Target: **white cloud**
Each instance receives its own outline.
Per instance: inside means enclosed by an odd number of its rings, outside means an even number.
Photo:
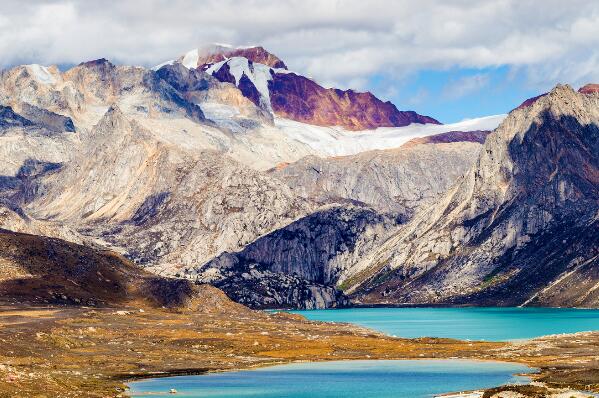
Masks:
[[[341,85],[360,84],[374,74],[401,76],[422,68],[443,69],[453,67],[479,68],[506,65],[526,71],[532,84],[544,85],[560,81],[578,84],[599,79],[599,2],[576,0],[566,2],[554,0],[539,1],[513,0],[481,1],[471,0],[440,1],[332,0],[220,0],[188,1],[146,0],[89,2],[64,0],[31,2],[4,0],[0,20],[0,66],[22,63],[75,63],[101,57],[128,64],[153,65],[204,43],[216,41],[237,44],[261,44],[283,58],[291,68],[322,81]]]

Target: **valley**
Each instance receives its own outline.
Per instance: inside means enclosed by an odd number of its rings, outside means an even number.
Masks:
[[[486,342],[464,342],[456,340],[427,338],[413,339],[391,338],[373,331],[345,324],[331,324],[306,321],[299,317],[285,314],[269,315],[245,310],[237,312],[220,299],[212,299],[213,308],[204,312],[185,313],[146,308],[141,312],[139,307],[97,308],[83,308],[3,304],[0,313],[0,340],[7,349],[0,355],[0,395],[28,397],[88,397],[125,396],[125,382],[142,378],[200,374],[208,372],[244,369],[300,361],[324,361],[348,359],[420,359],[461,358],[517,362],[542,370],[533,378],[552,388],[567,388],[599,392],[599,374],[597,370],[599,334],[592,333],[552,336],[514,343]],[[536,386],[531,397],[539,397],[547,393],[546,387]]]
[[[559,317],[558,307],[595,308],[599,307],[599,91],[594,84],[577,89],[560,84],[503,115],[488,116],[447,124],[410,110],[402,110],[368,92],[330,88],[289,69],[283,60],[261,47],[202,46],[154,67],[121,65],[102,58],[69,67],[20,65],[0,71],[0,397],[125,397],[128,382],[140,379],[251,369],[291,363],[354,360],[475,360],[511,362],[537,369],[530,384],[492,388],[478,395],[486,398],[586,396],[579,391],[599,392],[599,335],[592,310],[563,310],[582,322]],[[418,320],[387,318],[396,306],[424,306],[425,322],[443,320],[443,311],[427,307],[451,307],[447,322],[472,314],[472,307],[500,307],[496,312],[520,311],[521,316],[498,324],[485,315],[471,322],[471,334],[446,335],[418,323],[419,335],[402,335],[401,326]],[[516,328],[546,310],[555,324],[524,335],[503,328]],[[327,323],[286,312],[268,312],[264,309],[324,310],[339,311]],[[373,306],[374,324],[336,316]],[[398,332],[372,325],[398,322]],[[479,326],[487,335],[473,333]]]
[[[574,388],[580,390],[599,390],[597,367],[599,332],[585,332],[549,336],[511,342],[490,342],[427,337],[413,338],[394,337],[351,324],[310,321],[298,315],[281,312],[272,313],[253,310],[232,301],[221,291],[208,285],[195,285],[186,280],[161,278],[139,269],[117,253],[89,248],[57,239],[0,230],[0,294],[0,342],[4,349],[0,355],[0,396],[41,397],[126,397],[126,382],[143,378],[189,375],[261,367],[294,362],[378,359],[468,359],[516,362],[541,370],[532,377],[541,384],[535,384],[533,397]],[[526,386],[504,388],[528,391]]]

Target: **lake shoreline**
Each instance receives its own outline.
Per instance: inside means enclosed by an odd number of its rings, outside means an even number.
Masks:
[[[47,396],[62,396],[109,397],[124,396],[127,382],[141,379],[248,369],[294,362],[313,362],[368,359],[461,359],[518,363],[539,369],[532,379],[554,385],[589,386],[599,392],[599,367],[595,358],[599,358],[599,332],[549,337],[515,343],[495,342],[467,342],[450,339],[419,338],[415,339],[393,338],[377,332],[349,324],[314,322],[293,314],[266,314],[260,311],[230,308],[198,313],[180,312],[146,308],[143,313],[134,308],[85,308],[47,305],[42,308],[14,304],[0,307],[0,338],[6,349],[0,356],[0,395],[34,397],[43,394]]]
[[[398,307],[369,308],[307,310],[295,310],[290,313],[302,315],[311,320],[316,321],[351,323],[379,331],[387,335],[408,338],[431,336],[471,341],[516,342],[542,336],[568,334],[584,331],[599,330],[599,310],[584,310],[569,308],[558,309],[545,307],[463,307],[459,308],[417,307],[404,308]]]
[[[165,378],[183,376],[200,376],[209,374],[224,373],[255,370],[276,366],[284,365],[308,363],[316,363],[337,362],[340,360],[332,359],[318,359],[314,360],[297,360],[286,362],[279,361],[271,363],[261,363],[255,366],[249,367],[214,369],[193,369],[171,372],[146,373],[125,378],[123,381],[127,383],[132,383],[149,379]],[[508,360],[496,359],[462,358],[424,358],[394,359],[377,359],[373,358],[363,359],[348,359],[342,360],[347,362],[358,361],[415,361],[436,361],[459,360],[464,360],[478,362],[484,362],[516,364],[522,364],[521,362]],[[531,373],[515,374],[514,375],[532,378],[540,369],[530,367]]]
[[[532,374],[538,370],[516,362],[489,360],[482,361],[474,358],[462,359],[433,359],[417,358],[419,359],[391,360],[364,360],[320,361],[296,361],[282,365],[274,365],[275,374],[285,377],[286,372],[291,372],[294,378],[297,377],[296,371],[308,371],[311,378],[316,377],[321,370],[335,379],[334,369],[341,369],[344,378],[347,371],[351,373],[348,382],[354,377],[352,372],[357,371],[358,376],[364,368],[368,372],[378,372],[379,366],[381,374],[389,375],[389,372],[410,370],[409,374],[413,374],[413,369],[418,369],[417,363],[425,363],[421,369],[429,377],[445,377],[444,366],[447,370],[447,376],[451,376],[457,370],[456,377],[445,381],[461,384],[465,382],[462,372],[473,372],[477,374],[476,383],[481,385],[480,377],[487,378],[497,378],[496,373],[504,368],[505,377],[509,377],[521,384],[525,384],[532,381]],[[134,392],[128,391],[129,396],[134,397],[159,394],[172,389],[189,393],[194,391],[194,382],[191,378],[167,377],[173,383],[166,383],[163,376],[158,378],[151,378],[149,385],[147,378],[129,381],[129,387],[138,383],[144,386]],[[230,369],[226,372],[238,378],[243,386],[247,385],[242,380],[252,380],[261,378],[264,371],[268,372],[273,366],[263,366],[259,368],[243,369]],[[208,379],[196,379],[195,383],[201,384],[211,380],[224,380],[217,375],[224,372],[209,372],[199,376],[208,376]],[[224,390],[219,390],[219,394],[226,393],[228,388],[234,385],[236,378],[225,378]],[[410,385],[410,376],[406,379],[398,375],[401,379],[401,389]],[[491,373],[487,374],[485,370],[481,370],[480,365],[474,365],[483,361]],[[217,386],[208,385],[201,387],[205,394]],[[449,393],[434,392],[438,395],[444,395]],[[289,392],[296,391],[294,387]],[[426,395],[433,392],[429,390]],[[325,379],[324,384],[330,379]],[[519,372],[513,372],[518,368]],[[333,383],[339,383],[338,379]],[[403,390],[398,392],[407,393]],[[287,383],[284,388],[288,388]]]

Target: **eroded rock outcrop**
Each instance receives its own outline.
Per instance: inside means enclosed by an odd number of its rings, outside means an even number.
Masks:
[[[487,139],[476,163],[438,202],[423,210],[397,234],[365,259],[364,271],[353,276],[353,290],[359,300],[367,302],[461,303],[503,305],[535,304],[541,305],[596,306],[599,302],[594,275],[598,267],[599,239],[597,232],[597,218],[599,210],[599,103],[596,96],[578,94],[568,86],[557,86],[554,90],[526,107],[514,110]],[[576,283],[582,283],[587,288],[573,289]]]
[[[443,193],[462,175],[467,171],[478,154],[486,137],[487,132],[475,133],[452,132],[448,135],[443,134],[410,141],[398,149],[365,152],[350,156],[325,158],[310,156],[288,165],[281,165],[270,172],[282,179],[300,195],[320,203],[328,203],[334,201],[363,203],[385,213],[392,213],[407,219],[411,217],[416,209],[429,203]]]
[[[118,107],[112,107],[89,134],[91,140],[81,152],[58,172],[45,176],[40,183],[45,194],[27,203],[28,210],[37,217],[73,225],[88,235],[101,237],[127,253],[129,257],[144,265],[159,265],[160,272],[172,274],[181,266],[205,262],[224,251],[238,250],[261,235],[286,224],[314,209],[310,203],[295,196],[288,187],[276,179],[258,171],[252,170],[215,151],[191,153],[163,142],[138,123],[127,118]]]
[[[343,281],[344,274],[365,254],[382,242],[399,223],[400,219],[383,216],[369,208],[353,206],[333,206],[319,210],[288,225],[272,232],[247,245],[243,250],[233,253],[224,253],[201,267],[187,268],[182,271],[187,278],[215,284],[237,300],[251,306],[268,307],[285,307],[324,308],[345,305],[348,300],[334,287]]]

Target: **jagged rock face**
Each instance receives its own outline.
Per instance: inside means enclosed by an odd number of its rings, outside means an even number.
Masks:
[[[21,66],[3,72],[0,76],[0,102],[10,106],[24,117],[50,130],[61,131],[89,130],[96,124],[108,107],[117,102],[121,103],[125,109],[147,116],[171,114],[182,114],[199,123],[205,120],[201,109],[198,105],[184,99],[183,94],[154,72],[140,67],[116,66],[104,59],[79,64],[63,73],[57,70],[38,66],[33,70],[28,66]]]
[[[288,223],[313,209],[313,205],[298,198],[280,182],[255,171],[250,170],[219,154],[206,152],[191,164],[181,170],[181,179],[177,181],[178,190],[169,191],[166,185],[147,198],[131,217],[131,223],[123,223],[119,241],[131,248],[130,255],[143,263],[157,264],[159,272],[171,274],[177,271],[178,267],[203,263],[224,251],[238,250],[263,234]]]
[[[374,302],[458,302],[508,305],[530,304],[543,305],[597,305],[597,297],[592,291],[561,291],[581,279],[593,285],[598,281],[589,278],[596,272],[599,249],[599,236],[596,232],[599,208],[599,102],[596,96],[580,95],[567,86],[559,86],[527,107],[513,111],[497,130],[489,136],[475,165],[443,198],[419,214],[366,260],[368,271],[354,277],[353,291],[358,291],[359,300]]]
[[[205,151],[197,153],[188,152],[163,142],[136,122],[128,120],[118,108],[112,107],[89,135],[93,140],[73,159],[58,172],[45,176],[40,183],[45,194],[30,201],[26,208],[36,217],[74,225],[88,235],[101,237],[127,252],[130,257],[145,265],[160,265],[162,272],[173,273],[181,266],[204,262],[226,250],[237,250],[261,235],[311,211],[311,204],[297,197],[280,181],[239,164],[218,152]]]
[[[167,275],[182,274],[181,269],[200,266],[221,253],[241,250],[261,236],[280,229],[318,208],[310,197],[298,195],[298,190],[282,182],[276,174],[258,172],[236,162],[219,152],[192,143],[205,132],[190,129],[191,134],[183,136],[164,127],[176,126],[178,119],[159,119],[174,114],[187,116],[185,128],[202,126],[185,112],[185,103],[215,101],[232,91],[232,101],[248,104],[248,113],[257,108],[231,85],[221,83],[199,71],[190,71],[176,64],[164,67],[152,74],[139,75],[130,71],[133,77],[123,78],[117,67],[102,63],[79,67],[79,74],[92,85],[104,73],[116,74],[117,87],[130,86],[128,90],[116,89],[116,100],[125,110],[114,105],[92,128],[85,127],[91,118],[80,124],[77,134],[63,133],[41,138],[36,131],[34,141],[15,140],[20,146],[12,150],[27,155],[6,172],[11,199],[25,208],[23,217],[12,216],[4,224],[12,229],[66,238],[70,240],[112,247],[155,272]],[[358,228],[360,217],[347,221],[336,219],[340,227],[334,227],[330,217],[310,219],[315,230],[324,231],[317,239],[305,237],[310,242],[327,242],[314,263],[300,264],[299,254],[294,266],[315,270],[319,267],[335,271],[335,277],[327,281],[287,274],[276,267],[262,270],[259,279],[244,277],[245,270],[225,272],[225,277],[212,281],[227,290],[228,294],[256,307],[297,307],[316,308],[342,305],[346,300],[334,286],[348,269],[392,228],[392,224],[378,223],[365,229]],[[97,89],[93,95],[88,93],[84,108],[102,107],[102,99],[113,95]],[[342,226],[353,234],[356,243],[351,249],[341,240],[327,241],[324,237],[341,235],[338,229]],[[139,107],[151,108],[153,103],[175,110],[171,113],[144,113]],[[320,205],[350,199],[319,196]],[[45,155],[37,152],[37,145],[47,145]],[[13,128],[10,134],[32,134]],[[16,155],[9,150],[6,158],[13,162]],[[388,164],[402,160],[389,155]],[[377,230],[377,241],[366,231]],[[44,164],[56,164],[56,168],[45,170]],[[275,252],[283,247],[270,241]],[[83,113],[73,113],[75,119],[82,120]],[[353,166],[355,176],[361,166]],[[259,147],[248,141],[254,151]],[[303,245],[300,239],[293,244]],[[64,147],[65,153],[55,149]]]
[[[102,102],[111,102],[112,99],[122,93],[127,87],[129,82],[136,82],[141,81],[143,73],[143,68],[117,67],[109,61],[103,58],[101,59],[85,62],[65,72],[65,78],[73,83],[76,88],[90,100],[99,100]]]
[[[35,162],[60,164],[68,161],[79,144],[78,137],[71,133],[63,133],[59,134],[51,133],[44,129],[34,125],[24,128],[11,128],[4,130],[0,130],[0,178],[9,179],[17,178],[23,167],[29,162]]]
[[[234,268],[221,271],[218,278],[211,280],[211,284],[222,290],[232,299],[251,308],[262,309],[278,309],[282,308],[317,309],[343,307],[349,303],[348,299],[336,287],[310,281],[292,274],[284,274],[260,269],[253,265],[240,269]]]
[[[205,274],[203,278],[194,279],[199,281],[203,280],[219,288],[235,301],[255,309],[276,308],[294,308],[309,309],[341,307],[347,305],[349,301],[340,290],[331,285],[314,282],[296,275],[274,272],[254,264],[240,265],[234,257],[227,257],[227,253],[219,258],[222,264],[227,263],[227,268],[210,268],[210,272]]]
[[[258,137],[259,144],[246,141],[246,137],[234,137],[232,133],[254,131],[260,136],[262,127],[272,128],[272,115],[251,103],[235,86],[221,83],[199,71],[191,71],[185,68],[185,73],[178,73],[174,65],[158,71],[150,71],[140,67],[115,66],[104,59],[82,64],[62,73],[52,68],[37,67],[48,75],[40,77],[32,72],[30,66],[18,67],[0,73],[0,103],[11,107],[16,114],[27,108],[40,110],[47,122],[49,113],[55,119],[54,126],[60,119],[66,123],[70,119],[76,130],[86,135],[93,128],[111,105],[116,104],[129,116],[138,120],[150,130],[187,148],[227,151],[235,158],[253,166],[264,160],[266,164],[259,167],[267,168],[291,154],[298,158],[310,148],[297,142],[285,155],[272,140],[273,132],[263,139]],[[213,118],[216,110],[225,112],[215,118],[219,123],[204,118],[202,107],[210,110]]]
[[[359,257],[370,248],[372,244],[386,236],[388,230],[398,224],[400,220],[387,218],[368,208],[336,207],[330,209],[320,210],[267,235],[260,238],[244,248],[237,256],[241,263],[257,263],[272,271],[285,274],[294,274],[311,281],[327,284],[336,283],[340,278],[344,269],[349,268],[354,261],[347,257],[355,256]]]
[[[397,149],[366,152],[351,156],[328,158],[309,156],[289,165],[282,165],[270,172],[282,179],[300,195],[320,203],[335,201],[355,201],[369,205],[381,212],[394,214],[409,218],[417,208],[429,203],[443,193],[462,175],[467,171],[483,146],[477,141],[487,134],[453,134],[412,141]],[[450,142],[458,139],[466,139],[461,142]],[[438,145],[427,142],[440,142]]]
[[[209,75],[199,70],[191,70],[184,67],[180,64],[174,64],[172,65],[166,65],[156,71],[157,76],[172,86],[180,92],[188,94],[205,91],[217,84],[215,79]]]
[[[263,101],[270,78],[284,71],[237,56],[222,63],[223,80],[234,79],[239,87],[196,69],[187,69],[177,62],[152,71],[140,67],[116,66],[103,59],[81,64],[63,73],[52,67],[24,66],[2,72],[0,82],[0,103],[12,111],[0,136],[0,200],[4,205],[0,210],[0,226],[12,230],[57,237],[94,246],[114,249],[158,274],[196,277],[198,269],[205,280],[223,287],[229,295],[256,307],[297,307],[316,308],[344,305],[346,298],[334,287],[360,272],[361,260],[397,230],[399,221],[436,195],[465,169],[464,165],[480,148],[480,137],[452,133],[456,137],[431,139],[396,152],[376,152],[339,159],[307,158],[293,165],[304,156],[329,153],[308,142],[353,134],[339,129],[300,125],[301,131],[276,123]],[[237,258],[235,267],[203,267],[225,258]],[[281,162],[290,162],[287,170],[265,171]],[[225,78],[226,67],[237,63],[245,68],[241,75],[232,67]],[[313,176],[313,166],[326,171],[327,176]],[[361,101],[351,93],[346,93],[347,101]],[[421,185],[415,180],[418,173],[426,175]],[[14,124],[18,115],[29,121]]]
[[[391,102],[383,102],[368,92],[360,93],[350,90],[326,89],[308,78],[292,73],[275,73],[268,83],[273,111],[279,116],[306,123],[324,126],[341,126],[351,130],[365,130],[380,127],[397,127],[404,126],[414,123],[429,123],[440,124],[436,119],[420,115],[412,111],[399,111]]]
[[[588,95],[594,94],[599,92],[599,84],[588,84],[578,89],[578,92]],[[539,99],[547,95],[549,93],[543,93],[539,95],[528,99],[523,102],[523,103],[519,105],[517,109],[521,109],[532,105]]]
[[[288,225],[263,236],[236,253],[224,253],[201,267],[187,268],[182,271],[185,277],[214,284],[243,303],[259,307],[283,307],[326,308],[345,304],[345,298],[333,287],[343,280],[344,273],[362,256],[386,238],[401,220],[379,215],[370,208],[334,206],[319,210]]]
[[[48,130],[56,133],[67,132],[75,132],[75,127],[71,118],[66,116],[55,113],[38,107],[27,103],[20,104],[20,110],[21,114],[33,123],[38,125]]]
[[[15,176],[0,176],[0,198],[6,199],[12,203],[26,202],[40,195],[39,188],[37,181],[41,176],[58,171],[61,167],[61,163],[44,162],[31,159],[27,159],[19,169]]]
[[[58,69],[54,67],[47,68],[37,65],[21,66],[0,72],[0,102],[11,107],[18,112],[19,105],[25,103],[56,113],[65,115],[73,109],[80,109],[83,105],[83,98],[69,82],[65,82],[62,75]]]
[[[321,204],[336,202],[345,205],[319,210],[250,243],[237,253],[225,253],[204,265],[187,267],[179,271],[179,275],[205,282],[213,283],[241,302],[257,307],[294,307],[292,300],[302,298],[294,305],[309,308],[331,307],[344,302],[332,286],[343,282],[347,275],[356,273],[355,265],[365,255],[384,241],[411,212],[406,207],[407,199],[395,204],[389,191],[395,191],[398,199],[414,197],[411,206],[422,205],[442,192],[438,184],[448,186],[467,170],[471,161],[482,147],[478,142],[462,142],[435,144],[411,144],[405,148],[389,151],[377,151],[341,158],[324,159],[313,157],[305,158],[282,169],[275,169],[270,172],[285,180],[296,194]],[[453,133],[446,137],[437,137],[431,141],[448,141],[460,139],[480,140],[483,135],[475,133],[463,135]],[[396,213],[394,217],[386,217],[369,208],[351,206],[351,201],[372,202],[379,211]]]
[[[0,134],[6,135],[7,130],[12,129],[21,128],[31,132],[36,133],[42,130],[47,134],[51,133],[74,132],[75,130],[74,124],[70,118],[35,106],[27,103],[21,103],[16,105],[19,113],[14,111],[12,107],[0,105]]]
[[[359,257],[373,245],[385,237],[388,231],[399,223],[399,219],[382,216],[369,208],[332,206],[321,209],[270,233],[256,240],[237,253],[225,253],[200,267],[182,270],[185,274],[193,278],[211,278],[214,274],[230,268],[245,269],[251,266],[278,273],[298,276],[309,281],[324,284],[333,284],[340,280],[345,269],[350,267],[352,261],[346,257],[351,256]]]
[[[178,90],[182,85],[175,87],[171,84],[174,79],[167,79],[168,77],[141,67],[123,66],[116,66],[106,59],[100,59],[92,61],[85,62],[66,71],[62,76],[63,80],[70,83],[84,99],[85,105],[89,106],[100,105],[108,107],[117,102],[123,102],[124,97],[132,99],[136,96],[144,96],[145,103],[138,103],[134,105],[139,109],[145,106],[145,112],[165,113],[182,112],[192,119],[200,122],[204,120],[201,109],[195,104],[189,102],[184,99],[182,93]],[[202,79],[194,75],[197,81]]]
[[[253,103],[252,99],[243,93],[243,87],[236,88],[232,84],[227,84],[227,79],[218,79],[198,69],[188,69],[178,62],[171,65],[165,65],[156,71],[157,76],[175,88],[185,99],[191,103],[200,105],[213,104],[226,104],[234,108],[237,114],[229,115],[229,118],[234,120],[243,125],[262,123],[272,125],[272,115],[268,112],[257,106]]]
[[[6,129],[16,127],[25,127],[33,125],[33,122],[29,120],[14,112],[10,106],[0,106],[0,129],[0,133]]]

